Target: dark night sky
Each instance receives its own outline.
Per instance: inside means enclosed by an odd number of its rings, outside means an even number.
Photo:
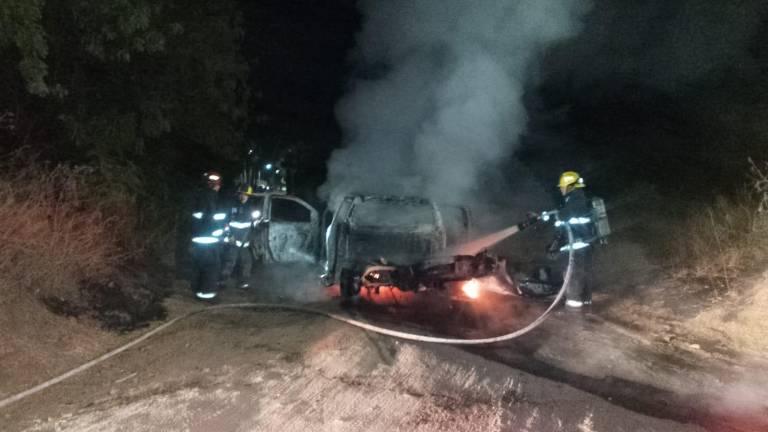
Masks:
[[[694,175],[698,168],[678,162],[686,158],[714,173],[721,164],[740,164],[745,150],[736,148],[753,137],[733,138],[733,149],[720,153],[714,150],[722,148],[722,140],[714,141],[713,134],[730,135],[729,127],[742,132],[758,120],[741,118],[729,125],[725,118],[765,102],[765,96],[751,89],[766,76],[766,8],[762,1],[742,0],[724,5],[720,1],[688,0],[673,4],[660,0],[633,2],[596,0],[579,37],[551,48],[529,89],[526,101],[532,121],[518,154],[543,174],[575,164],[601,179],[643,176],[669,182],[668,174],[689,168]],[[254,90],[252,139],[276,148],[295,141],[304,144],[309,180],[316,185],[322,181],[326,160],[331,150],[339,146],[342,138],[334,117],[334,108],[354,70],[349,58],[361,20],[353,0],[264,0],[243,2],[246,33],[245,53],[253,67],[251,85]],[[712,183],[723,175],[712,173]]]
[[[245,35],[244,52],[251,66],[251,86],[253,90],[252,119],[249,138],[269,151],[277,151],[289,145],[299,145],[301,149],[303,173],[306,178],[304,189],[298,193],[309,198],[325,176],[325,161],[342,138],[334,116],[334,106],[342,94],[351,66],[347,60],[349,51],[354,47],[354,35],[358,31],[360,18],[353,0],[263,0],[255,1],[243,0]]]
[[[297,123],[327,127],[329,122],[333,124],[333,106],[341,95],[348,72],[347,54],[354,47],[354,36],[359,26],[359,17],[352,1],[289,0],[264,0],[256,2],[245,2],[246,39],[245,52],[252,66],[252,85],[256,96],[253,105],[257,115],[268,115],[267,126],[294,128]]]

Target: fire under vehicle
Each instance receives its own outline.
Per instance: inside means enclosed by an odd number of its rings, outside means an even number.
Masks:
[[[474,255],[445,255],[449,248],[464,242],[469,238],[471,225],[469,210],[463,207],[441,206],[425,198],[375,195],[349,195],[342,200],[326,232],[325,252],[326,258],[323,280],[327,285],[339,283],[342,299],[348,299],[359,293],[362,288],[377,290],[383,286],[395,287],[403,291],[454,290],[460,285],[455,283],[491,276],[499,276],[500,281],[509,281],[504,260],[485,252]],[[468,300],[477,297],[477,284],[464,284],[460,290],[450,293],[455,298]]]
[[[404,291],[422,291],[438,289],[443,290],[448,289],[457,282],[469,282],[479,278],[492,277],[499,277],[500,281],[507,282],[511,280],[506,275],[505,260],[485,252],[475,255],[458,255],[431,259],[411,265],[390,266],[382,265],[373,265],[365,266],[360,272],[354,268],[342,269],[339,283],[343,297],[347,297],[358,293],[361,288],[376,289],[383,286],[392,286]],[[452,293],[453,297],[472,299],[476,298],[478,294],[477,284],[461,285],[461,292]]]

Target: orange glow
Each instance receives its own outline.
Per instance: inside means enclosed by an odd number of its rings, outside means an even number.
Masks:
[[[415,299],[416,293],[412,292],[402,291],[395,287],[386,286],[382,286],[377,289],[379,290],[373,289],[367,289],[363,288],[360,293],[360,297],[378,305],[403,305],[412,303]]]
[[[338,297],[340,297],[340,287],[338,284],[334,284],[325,288],[325,292],[326,296],[333,298]]]
[[[475,279],[471,279],[462,285],[462,290],[467,297],[474,300],[478,298],[480,293],[480,283]]]
[[[359,294],[359,297],[373,303],[380,305],[399,305],[412,304],[417,294],[413,292],[402,291],[395,287],[386,286],[382,286],[377,290],[362,288]],[[340,297],[340,288],[338,284],[335,284],[326,288],[325,292],[327,296],[334,298]]]

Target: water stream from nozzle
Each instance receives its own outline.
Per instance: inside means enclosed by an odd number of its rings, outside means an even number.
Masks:
[[[447,255],[475,255],[487,249],[520,231],[518,225],[515,225],[496,232],[454,247],[447,251]]]

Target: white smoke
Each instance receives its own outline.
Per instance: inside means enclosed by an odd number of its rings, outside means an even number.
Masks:
[[[522,98],[528,78],[539,56],[551,43],[574,35],[580,29],[580,19],[588,7],[584,0],[362,0],[359,6],[364,18],[363,31],[358,35],[356,57],[362,71],[378,71],[377,77],[355,80],[336,110],[345,138],[345,147],[333,153],[328,165],[328,181],[321,189],[321,195],[331,199],[352,191],[395,194],[416,194],[447,202],[476,201],[482,178],[509,157],[525,127],[527,118]]]

